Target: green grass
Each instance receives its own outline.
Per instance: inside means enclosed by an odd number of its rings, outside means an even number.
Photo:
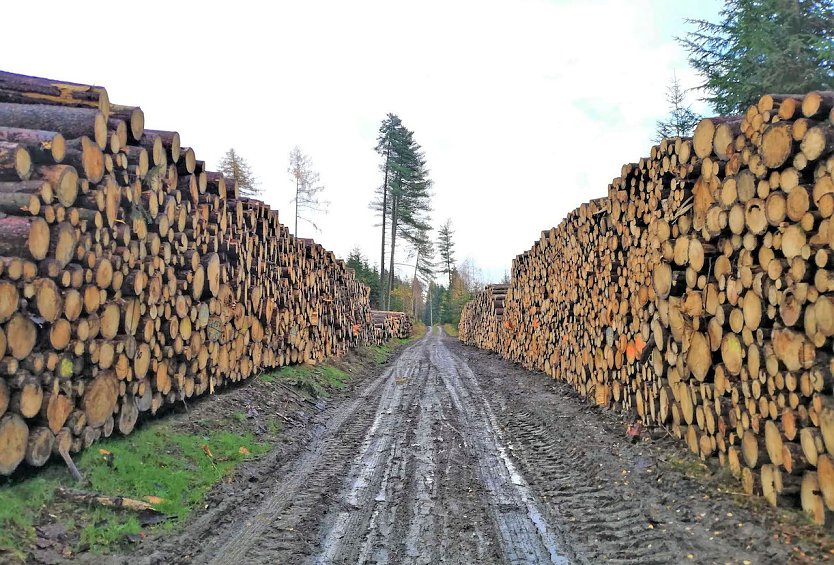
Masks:
[[[88,547],[97,552],[103,551],[110,547],[124,543],[128,536],[138,535],[142,531],[142,527],[136,517],[131,515],[126,515],[119,517],[113,517],[114,511],[104,508],[93,508],[89,515],[89,523],[79,532],[79,546]]]
[[[396,338],[383,345],[379,345],[369,346],[366,348],[370,353],[372,357],[377,364],[385,364],[401,346],[408,344],[414,341],[420,336],[415,335],[409,338]]]
[[[3,551],[7,551],[12,558],[22,561],[26,555],[22,548],[34,542],[35,534],[32,524],[44,506],[52,502],[57,482],[53,479],[35,477],[12,486],[0,488],[0,561],[3,556]]]
[[[210,488],[229,474],[245,459],[268,451],[269,444],[256,442],[251,434],[238,434],[222,430],[209,431],[205,435],[176,433],[168,422],[150,422],[127,437],[115,437],[98,442],[79,456],[75,462],[90,484],[82,489],[109,496],[121,496],[142,500],[148,495],[162,500],[153,507],[170,518],[158,527],[172,528],[186,517],[190,511],[201,503]],[[64,502],[54,496],[57,487],[78,488],[64,468],[56,467],[44,470],[36,477],[0,486],[0,562],[6,554],[18,560],[24,559],[26,549],[35,539],[34,526],[46,505],[71,529],[78,528],[79,547],[101,552],[124,542],[127,535],[138,534],[142,529],[134,513],[99,507],[87,507],[74,502]]]
[[[458,327],[452,324],[447,323],[443,325],[443,328],[446,334],[452,337],[458,337],[459,333],[458,331]]]
[[[268,451],[268,445],[255,442],[251,434],[241,435],[226,431],[213,431],[205,435],[189,435],[176,433],[166,423],[154,422],[129,436],[101,441],[92,448],[84,451],[78,461],[80,468],[85,469],[93,491],[111,495],[142,499],[146,496],[154,496],[164,499],[154,508],[167,515],[182,519],[188,514],[189,510],[201,502],[209,488],[229,474],[248,454],[255,455]],[[112,466],[107,463],[100,450],[112,453]]]
[[[348,373],[330,364],[320,365],[295,365],[283,367],[277,370],[262,374],[260,378],[266,383],[281,382],[300,389],[315,398],[328,396],[329,390],[333,388],[340,389],[346,387],[350,377]]]

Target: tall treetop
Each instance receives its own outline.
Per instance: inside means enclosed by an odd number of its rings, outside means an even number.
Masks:
[[[455,268],[454,233],[451,219],[449,219],[438,229],[438,251],[441,263],[440,267],[440,271],[444,273],[448,276],[451,285],[452,274]]]
[[[296,145],[290,153],[288,172],[296,187],[295,197],[293,201],[295,205],[295,234],[298,235],[298,220],[305,221],[318,230],[318,226],[313,222],[312,218],[315,213],[326,212],[329,205],[327,201],[321,200],[321,194],[325,188],[320,182],[320,176],[313,166],[312,159]]]
[[[234,148],[230,148],[223,157],[219,167],[225,178],[238,184],[240,195],[249,198],[257,198],[261,196],[262,192],[259,181],[252,170],[246,159],[241,156]]]
[[[686,104],[686,94],[679,81],[676,74],[673,74],[673,79],[671,84],[667,88],[667,101],[670,106],[670,112],[666,120],[657,121],[656,137],[658,142],[665,138],[682,137],[687,137],[691,136],[701,117],[690,108],[692,107]]]
[[[718,113],[727,114],[742,111],[765,93],[803,93],[814,90],[829,90],[834,88],[834,4],[829,0],[726,0],[719,23],[702,20],[687,20],[697,28],[679,40],[689,52],[689,62],[705,79],[701,87],[706,93],[705,100],[709,101]]]

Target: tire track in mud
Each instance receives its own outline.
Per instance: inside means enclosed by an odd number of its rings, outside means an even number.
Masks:
[[[419,357],[419,347],[411,346],[400,355],[394,364],[363,389],[360,395],[332,416],[319,436],[297,462],[285,472],[251,519],[242,524],[228,536],[228,541],[220,548],[211,548],[194,561],[222,565],[245,563],[274,563],[294,562],[315,550],[315,539],[308,534],[315,525],[312,521],[321,513],[321,508],[331,506],[338,491],[336,487],[345,475],[348,463],[353,459],[352,455],[362,449],[368,427],[379,429],[379,407],[390,405],[402,395],[392,376],[397,370],[406,373],[416,368]],[[355,484],[359,485],[371,479],[364,470],[351,479]],[[356,503],[351,500],[338,502],[344,508]]]
[[[350,507],[338,513],[326,527],[321,552],[315,559],[316,563],[390,562],[411,563],[462,562],[462,555],[438,554],[434,516],[444,512],[435,505],[447,504],[449,500],[436,501],[437,452],[428,432],[444,426],[457,433],[464,446],[465,465],[481,485],[482,509],[491,523],[488,532],[500,548],[505,563],[567,563],[553,529],[548,526],[528,485],[516,471],[503,446],[494,416],[478,390],[471,371],[455,364],[440,336],[429,335],[421,342],[420,354],[431,363],[410,374],[417,378],[410,403],[405,404],[390,426],[400,441],[390,446],[376,440],[378,416],[371,428],[349,476],[377,475],[380,486],[372,511],[361,503],[370,501],[370,482],[349,482],[340,499]],[[456,529],[475,523],[474,517],[464,515],[457,521],[445,520],[441,538],[453,537]],[[406,485],[406,500],[396,501],[389,490],[395,485]],[[377,469],[384,455],[378,452],[372,457],[370,451],[375,447],[390,451],[384,471]],[[410,446],[412,465],[405,461],[405,476],[399,454],[407,453]],[[459,498],[465,484],[456,491],[444,491],[450,499]],[[387,415],[391,408],[381,405],[379,415]],[[355,546],[358,539],[363,539],[358,555]],[[400,541],[392,532],[405,533]],[[443,398],[448,408],[440,411]],[[473,537],[484,537],[477,531]]]
[[[692,562],[701,563],[786,563],[788,556],[784,549],[771,543],[772,533],[749,512],[726,501],[721,502],[694,484],[672,482],[683,478],[674,473],[660,473],[655,460],[658,452],[625,442],[623,431],[609,428],[615,415],[601,412],[576,398],[560,383],[554,383],[543,375],[527,372],[490,354],[471,349],[449,340],[450,349],[461,374],[474,369],[482,394],[496,406],[497,419],[513,459],[531,487],[544,502],[542,508],[551,523],[559,524],[574,561],[582,563],[614,562],[639,564]]]
[[[381,532],[384,547],[390,545],[391,529],[379,528],[386,520],[396,522],[400,509],[396,507],[386,508],[388,501],[396,498],[403,485],[408,476],[404,440],[413,434],[409,424],[414,420],[414,411],[420,406],[416,401],[425,385],[425,379],[419,374],[426,369],[423,359],[425,339],[405,353],[394,367],[390,375],[375,415],[345,480],[346,487],[339,498],[342,508],[335,516],[326,520],[328,531],[322,542],[322,551],[314,558],[317,563],[364,561],[372,549],[371,533]],[[369,531],[360,547],[356,543],[365,531]],[[392,519],[385,516],[385,510],[396,515]]]
[[[452,356],[441,339],[432,352],[432,363],[440,372],[447,390],[459,412],[466,415],[467,434],[475,449],[480,471],[480,478],[491,494],[491,510],[500,534],[500,540],[505,559],[512,563],[567,563],[562,542],[558,540],[553,527],[548,525],[540,509],[540,505],[527,483],[517,470],[507,453],[494,415],[476,380],[475,376],[466,363]]]
[[[322,527],[322,551],[314,561],[320,563],[453,563],[498,562],[494,541],[496,535],[486,506],[486,493],[480,484],[464,437],[459,430],[461,424],[437,372],[428,362],[428,349],[435,344],[428,337],[423,351],[420,370],[412,380],[400,379],[404,386],[412,387],[412,394],[399,413],[403,425],[398,430],[382,475],[377,495],[369,504],[364,517],[356,510],[351,530],[334,529],[332,518],[325,520]],[[347,488],[342,497],[349,497],[353,489]]]
[[[716,496],[712,488],[657,463],[669,452],[653,443],[627,444],[619,418],[577,398],[567,386],[466,346],[440,333],[431,333],[403,350],[390,366],[317,415],[307,428],[311,438],[281,462],[281,451],[273,451],[258,469],[257,486],[238,499],[228,496],[222,504],[194,520],[189,530],[141,563],[257,564],[332,563],[450,564],[473,563],[787,563],[790,551],[772,540],[772,531],[753,511]]]

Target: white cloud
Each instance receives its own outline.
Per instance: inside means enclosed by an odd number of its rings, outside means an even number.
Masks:
[[[586,2],[504,1],[338,2],[145,2],[141,4],[39,3],[39,34],[55,41],[32,41],[30,26],[3,27],[6,44],[26,46],[2,63],[4,70],[106,85],[114,102],[142,105],[149,128],[180,130],[184,144],[193,146],[199,158],[215,165],[230,145],[248,158],[267,191],[266,200],[280,211],[284,222],[292,225],[291,186],[286,173],[288,151],[297,144],[313,157],[332,204],[320,235],[300,229],[344,257],[355,244],[378,262],[378,231],[368,203],[381,179],[374,147],[377,125],[387,112],[398,113],[426,151],[436,189],[435,224],[450,216],[455,224],[459,258],[470,257],[492,278],[500,278],[514,256],[581,202],[601,196],[622,165],[648,153],[654,121],[665,113],[665,87],[674,69],[688,87],[697,82],[673,36],[683,34],[682,17],[715,14],[718,3],[605,0]],[[9,21],[22,21],[31,16],[22,2],[4,8]]]

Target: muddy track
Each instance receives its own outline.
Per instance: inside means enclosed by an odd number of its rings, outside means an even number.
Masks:
[[[169,540],[146,561],[166,563],[258,564],[265,563],[620,563],[785,563],[789,555],[785,547],[774,542],[763,520],[680,473],[660,468],[664,450],[654,444],[627,444],[618,417],[582,402],[567,387],[459,343],[436,330],[404,350],[384,372],[361,383],[350,396],[332,404],[307,424],[312,436],[283,460],[275,454],[252,471],[258,488],[230,493],[215,510],[198,518],[175,540]]]
[[[503,448],[494,415],[480,401],[480,391],[470,392],[467,387],[476,386],[470,374],[464,382],[439,334],[428,336],[404,352],[387,371],[366,386],[360,395],[329,421],[326,429],[249,520],[235,529],[222,546],[207,545],[194,561],[218,564],[294,562],[328,563],[385,562],[397,563],[526,562],[565,562],[552,528],[548,527],[536,499]]]
[[[715,485],[706,485],[663,465],[664,457],[683,449],[673,441],[633,445],[627,441],[620,417],[582,401],[566,384],[551,381],[542,375],[531,373],[487,353],[447,340],[460,374],[476,373],[478,386],[484,391],[485,403],[495,407],[499,426],[521,473],[544,502],[542,507],[549,522],[556,525],[564,538],[571,561],[583,563],[613,562],[620,563],[788,563],[789,548],[772,540],[774,527],[753,511],[714,491]]]

